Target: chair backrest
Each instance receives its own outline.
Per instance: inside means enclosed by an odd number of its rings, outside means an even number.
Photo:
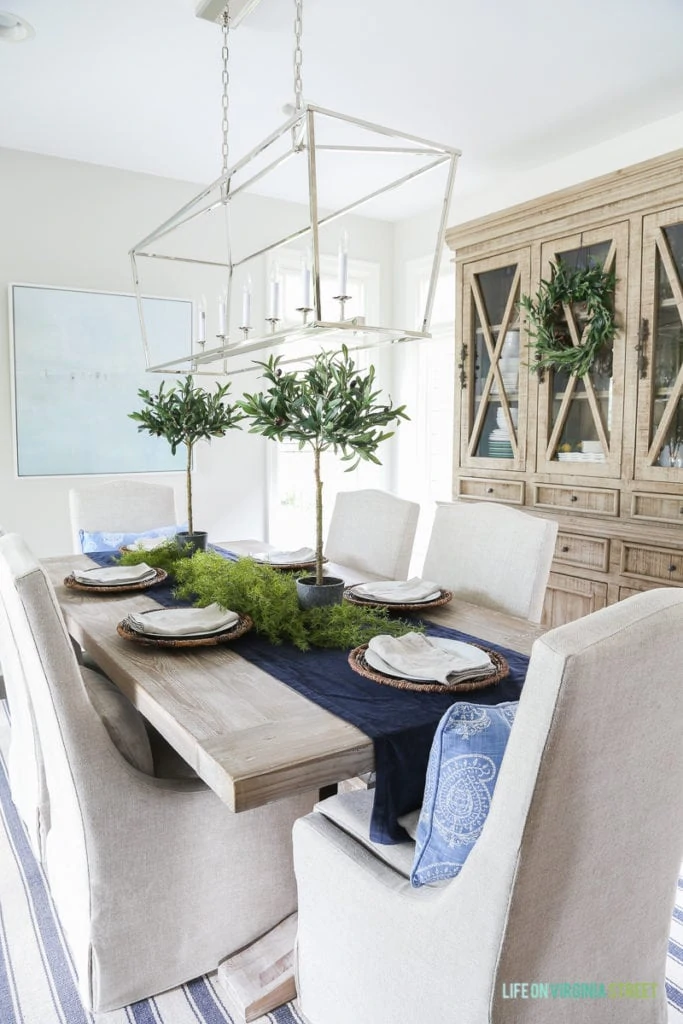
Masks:
[[[91,934],[91,876],[98,874],[99,836],[116,829],[121,815],[121,805],[128,797],[127,780],[134,769],[120,756],[87,696],[76,658],[50,579],[19,536],[10,534],[0,539],[0,593],[20,656],[35,720],[45,768],[50,810],[50,826],[45,846],[45,865],[52,895],[73,956],[78,978],[90,978]]]
[[[407,578],[420,505],[375,488],[338,493],[336,499],[325,546],[325,555],[330,561],[389,579],[403,579]]]
[[[0,589],[0,655],[2,659],[2,680],[11,718],[7,767],[12,799],[26,828],[30,843],[37,860],[42,861],[44,857],[46,836],[49,830],[49,801],[43,759],[27,683],[18,647],[5,607],[2,591]],[[0,537],[5,535],[0,529]]]
[[[528,674],[484,829],[460,875],[443,892],[442,913],[470,919],[477,933],[475,953],[493,982],[485,1003],[492,1007],[491,1020],[511,1020],[502,985],[518,982],[656,982],[659,986],[657,1008],[663,1000],[668,937],[683,849],[683,690],[680,665],[683,630],[683,589],[669,588],[645,592],[550,632],[535,642]],[[512,1003],[524,1024],[544,1024],[548,1019],[548,999]],[[623,1015],[613,1002],[610,1017],[605,998],[596,1021],[662,1019],[633,1005]]]
[[[495,503],[462,501],[438,505],[422,573],[423,577],[434,581],[454,592],[455,596],[472,603],[522,617],[534,622],[540,622],[546,588],[559,523]]]
[[[153,484],[126,479],[90,484],[69,490],[69,505],[74,551],[82,551],[79,531],[140,532],[174,524],[176,520],[175,501],[173,488],[167,485]]]

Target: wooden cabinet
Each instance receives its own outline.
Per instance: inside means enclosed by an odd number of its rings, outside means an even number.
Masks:
[[[450,229],[446,238],[455,255],[458,314],[456,334],[456,418],[453,495],[457,499],[510,503],[558,520],[560,527],[543,620],[555,626],[652,586],[683,586],[683,150]],[[534,361],[519,304],[521,295],[534,295],[558,258],[574,268],[598,263],[616,274],[613,306],[618,330],[613,342],[583,378],[552,371],[538,375],[529,370]],[[586,321],[583,309],[563,307],[568,334],[579,344]]]

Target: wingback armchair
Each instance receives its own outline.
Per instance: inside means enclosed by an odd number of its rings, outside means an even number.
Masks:
[[[529,670],[483,830],[458,876],[414,890],[403,872],[382,860],[382,852],[316,811],[295,824],[295,865],[299,889],[298,986],[301,1011],[309,1024],[540,1024],[663,1024],[667,1018],[665,982],[667,943],[683,846],[683,686],[681,682],[683,590],[651,590],[548,633],[534,644]],[[645,998],[513,999],[515,983],[647,983],[653,987]]]

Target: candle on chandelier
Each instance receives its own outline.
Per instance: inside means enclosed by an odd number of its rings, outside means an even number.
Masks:
[[[251,325],[251,277],[249,277],[242,290],[242,328],[249,328]]]
[[[302,274],[302,307],[305,309],[311,309],[311,265],[310,250],[302,256],[301,272]]]
[[[270,277],[270,295],[269,318],[273,320],[279,319],[280,293],[279,268],[277,264],[273,264]]]
[[[202,295],[202,298],[198,308],[197,321],[197,339],[199,343],[206,343],[206,304],[205,299]]]
[[[224,337],[227,333],[226,327],[227,317],[227,295],[224,291],[218,301],[218,335]]]
[[[348,278],[348,233],[345,229],[342,234],[340,239],[338,251],[338,292],[339,296],[346,296],[347,292]]]

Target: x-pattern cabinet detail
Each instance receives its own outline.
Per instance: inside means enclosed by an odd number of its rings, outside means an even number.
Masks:
[[[560,525],[544,615],[544,622],[555,626],[654,586],[683,586],[683,150],[450,229],[446,238],[455,258],[457,303],[453,499],[503,502],[558,520]],[[520,297],[534,296],[558,259],[574,270],[598,264],[616,278],[612,303],[617,328],[612,344],[603,347],[587,375],[578,377],[559,370],[533,371],[534,351]],[[564,305],[562,322],[567,344],[581,345],[588,327],[585,307]]]

